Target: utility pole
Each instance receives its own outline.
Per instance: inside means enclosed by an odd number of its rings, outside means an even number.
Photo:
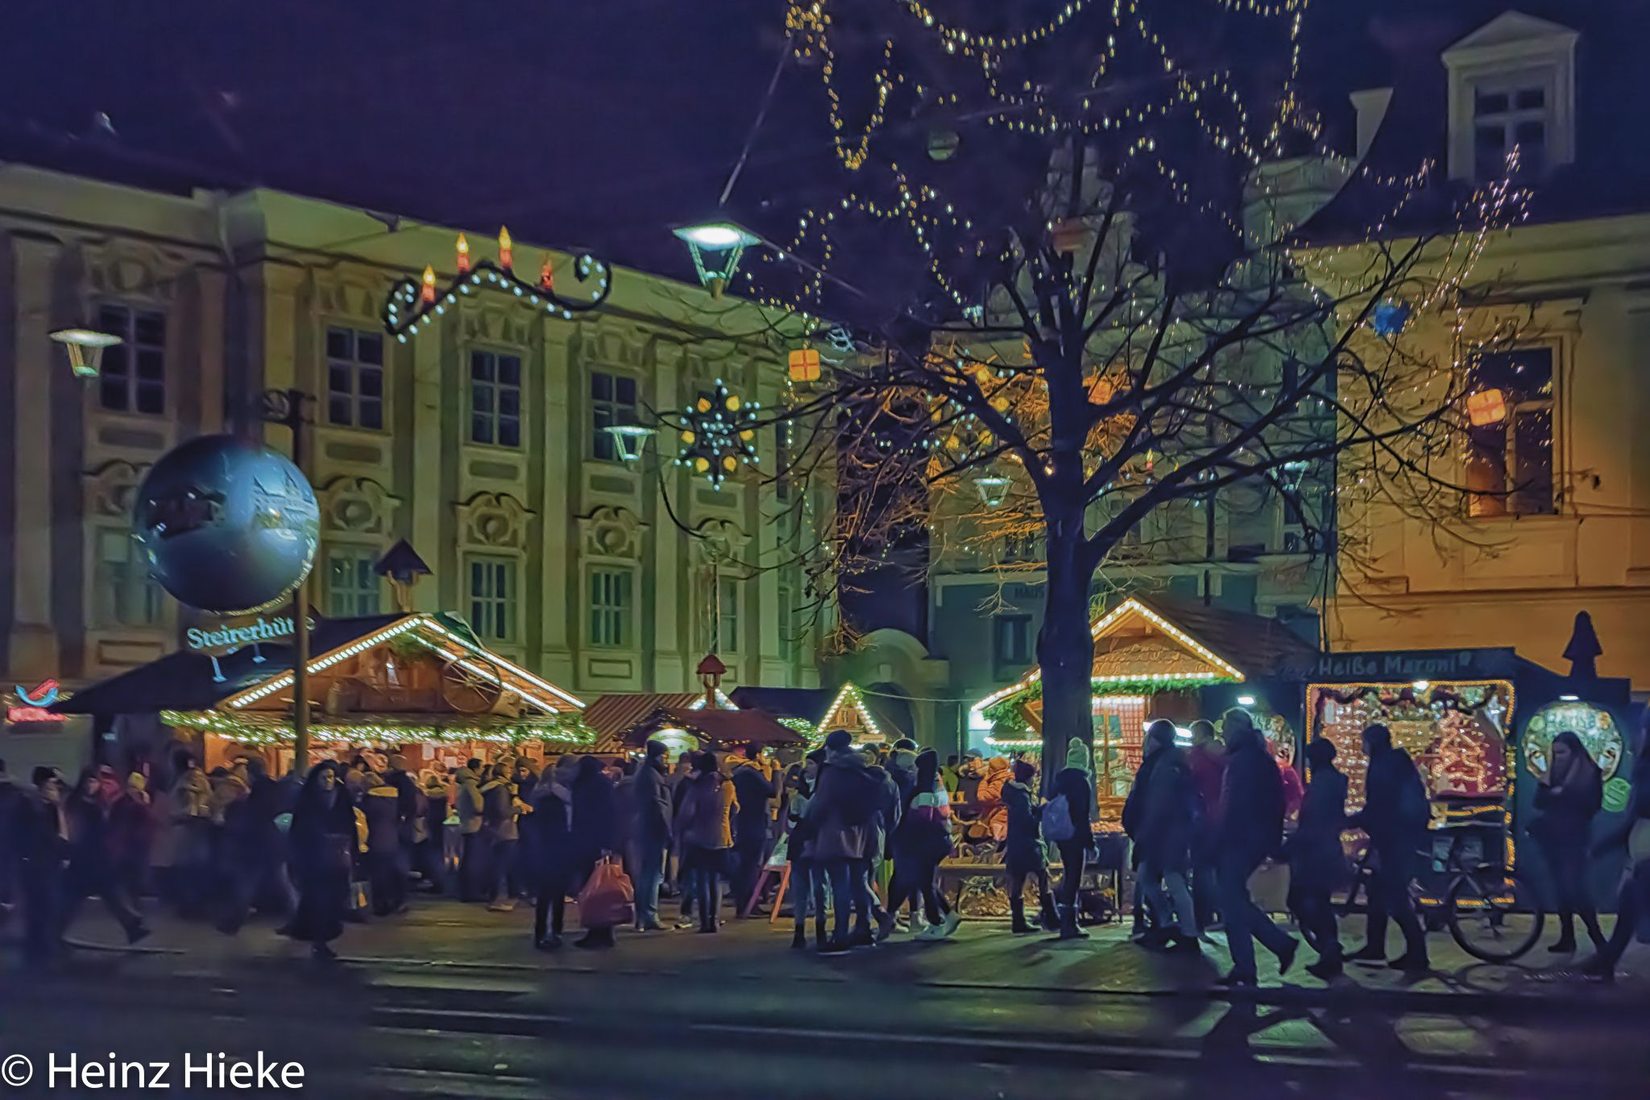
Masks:
[[[306,576],[293,591],[294,669],[293,718],[294,740],[294,766],[302,776],[306,771],[309,747],[309,680],[307,667],[310,659],[310,642]],[[308,479],[305,448],[306,438],[304,412],[305,403],[314,399],[300,389],[266,390],[260,394],[259,414],[262,421],[288,427],[292,437],[292,460],[302,476]]]

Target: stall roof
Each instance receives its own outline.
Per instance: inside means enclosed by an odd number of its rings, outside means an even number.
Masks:
[[[836,692],[821,688],[796,688],[741,686],[735,688],[731,694],[732,700],[737,707],[760,709],[778,718],[802,719],[817,727],[823,721],[836,696]]]
[[[624,749],[623,735],[661,708],[688,710],[702,709],[705,704],[705,692],[643,693],[609,693],[597,697],[583,712],[584,721],[597,735],[597,742],[591,751],[598,754],[620,752]],[[736,704],[718,690],[717,695],[719,706],[732,710]]]
[[[247,646],[218,657],[215,665],[223,674],[219,681],[212,657],[199,653],[175,653],[117,675],[83,690],[52,708],[61,713],[98,714],[140,714],[164,710],[191,711],[219,708],[238,710],[292,686],[295,654],[289,646],[263,646],[260,653]],[[418,632],[435,650],[460,661],[468,655],[483,656],[508,686],[547,713],[576,712],[585,706],[580,700],[522,667],[487,650],[461,618],[443,613],[415,613],[317,621],[311,640],[313,655],[307,669],[313,675],[351,656],[403,634]]]
[[[807,743],[802,735],[784,726],[772,715],[760,710],[719,710],[660,707],[624,733],[624,740],[631,747],[640,747],[650,735],[662,729],[674,728],[686,730],[699,736],[719,747],[729,747],[750,743],[762,745],[797,745]]]
[[[1095,620],[1090,632],[1097,643],[1093,673],[1096,679],[1115,684],[1141,684],[1178,679],[1218,681],[1239,681],[1309,668],[1318,655],[1317,649],[1275,619],[1163,597],[1131,596]],[[1029,690],[1040,681],[1040,670],[1034,667],[1013,684],[994,693],[976,706],[990,706]]]

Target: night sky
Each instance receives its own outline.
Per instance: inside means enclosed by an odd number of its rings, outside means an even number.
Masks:
[[[151,161],[205,182],[255,183],[484,231],[506,222],[522,240],[600,248],[612,258],[691,276],[667,227],[709,213],[749,128],[781,48],[782,9],[770,0],[490,0],[483,2],[339,0],[7,0],[0,21],[0,158],[49,159],[117,139],[114,155]],[[781,116],[760,142],[756,161],[773,164],[823,149],[824,131],[809,135]],[[96,112],[108,114],[117,138],[91,133]]]

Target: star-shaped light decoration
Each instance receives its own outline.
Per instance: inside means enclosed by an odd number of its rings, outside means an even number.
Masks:
[[[726,478],[736,472],[741,464],[750,465],[758,462],[755,440],[760,403],[747,402],[729,391],[722,379],[717,379],[712,393],[701,395],[682,413],[680,435],[682,448],[675,462],[707,477],[718,490]]]

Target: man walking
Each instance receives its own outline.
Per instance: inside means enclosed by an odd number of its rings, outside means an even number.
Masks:
[[[1253,940],[1258,939],[1277,957],[1280,976],[1293,965],[1298,943],[1275,926],[1268,915],[1261,911],[1249,894],[1248,879],[1261,864],[1279,850],[1282,840],[1284,797],[1281,777],[1247,711],[1235,707],[1222,718],[1227,760],[1221,796],[1222,815],[1215,841],[1216,878],[1233,967],[1218,983],[1231,988],[1253,987],[1258,983]]]
[[[1366,946],[1349,957],[1357,961],[1386,962],[1385,940],[1389,916],[1396,921],[1405,938],[1405,954],[1389,963],[1392,968],[1414,973],[1425,972],[1430,966],[1423,930],[1408,893],[1419,850],[1424,845],[1431,804],[1421,777],[1407,751],[1393,746],[1389,728],[1376,722],[1363,730],[1362,743],[1368,762],[1363,810],[1350,818],[1348,827],[1361,828],[1369,835],[1376,859],[1370,893]]]
[[[1225,758],[1213,722],[1201,719],[1191,724],[1193,744],[1187,753],[1187,764],[1199,801],[1198,821],[1192,843],[1192,885],[1194,909],[1198,927],[1206,932],[1216,918],[1216,894],[1214,859],[1214,837],[1220,809],[1219,804],[1225,769]]]
[[[658,900],[664,869],[665,852],[670,843],[673,805],[672,792],[668,783],[666,758],[668,749],[664,743],[650,740],[646,745],[644,760],[635,775],[630,790],[631,799],[630,862],[634,870],[635,926],[637,931],[659,930],[663,927],[658,918]]]
[[[870,823],[878,808],[879,785],[869,774],[865,759],[853,750],[850,732],[839,729],[831,731],[825,739],[826,761],[821,769],[818,786],[804,813],[804,822],[815,838],[813,854],[829,880],[835,912],[832,940],[820,947],[821,954],[836,955],[848,951],[850,913],[857,916],[857,931],[868,932],[870,907],[865,876],[861,872],[868,853]]]

